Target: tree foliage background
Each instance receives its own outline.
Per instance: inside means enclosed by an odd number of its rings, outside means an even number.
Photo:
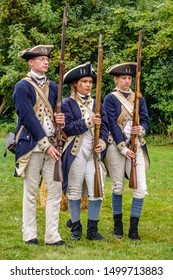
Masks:
[[[27,62],[18,57],[18,53],[22,50],[38,44],[54,44],[54,49],[52,55],[48,76],[55,81],[58,82],[62,27],[62,19],[64,7],[68,4],[68,21],[66,33],[65,62],[66,71],[73,67],[90,60],[96,70],[97,64],[98,40],[100,33],[103,37],[103,46],[104,52],[103,71],[102,98],[112,90],[114,86],[112,77],[106,74],[106,69],[112,64],[130,61],[136,61],[137,57],[137,53],[138,31],[144,29],[143,37],[141,79],[141,91],[147,102],[150,118],[151,133],[155,134],[166,133],[171,133],[173,129],[172,117],[173,111],[173,13],[173,0],[118,0],[71,0],[67,1],[49,0],[1,0],[0,7],[0,117],[0,121],[14,122],[16,117],[12,96],[15,83],[24,76],[28,70]],[[69,94],[69,88],[64,86],[64,97]]]

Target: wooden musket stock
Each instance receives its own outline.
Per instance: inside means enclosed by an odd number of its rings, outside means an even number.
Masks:
[[[99,37],[98,56],[97,77],[96,94],[96,108],[95,113],[99,115],[100,115],[101,97],[101,93],[102,75],[102,68],[103,54],[102,41],[102,37],[101,33]],[[103,193],[101,177],[100,171],[99,162],[100,159],[98,154],[94,152],[94,161],[95,167],[94,186],[94,197],[103,197]],[[100,125],[96,124],[95,123],[94,140],[94,147],[98,145],[100,136]]]
[[[55,110],[56,113],[60,113],[61,111],[62,101],[63,83],[63,79],[65,68],[64,60],[65,40],[66,35],[67,15],[67,7],[64,8],[63,18],[62,31],[61,50],[60,64],[59,73],[59,82],[58,95],[57,102]],[[62,129],[61,125],[55,125],[55,143],[54,145],[57,149],[59,152],[61,156],[62,154],[63,144]],[[61,157],[59,157],[59,160],[55,162],[54,173],[54,181],[62,182],[63,181],[63,177],[62,166]]]
[[[142,42],[142,30],[139,31],[138,46],[137,62],[136,75],[135,93],[134,106],[133,115],[132,126],[138,126],[139,124],[139,101],[141,97],[140,86],[140,78],[141,64],[141,60]],[[135,158],[131,159],[131,168],[129,182],[129,188],[137,189],[137,180],[136,163],[136,159],[137,145],[138,135],[132,134],[131,137],[131,149],[135,154]]]

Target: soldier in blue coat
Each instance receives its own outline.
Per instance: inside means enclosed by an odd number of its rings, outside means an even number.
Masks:
[[[106,114],[101,104],[100,116],[95,115],[95,100],[92,98],[91,93],[93,83],[96,82],[96,74],[90,62],[88,62],[72,69],[65,74],[64,79],[64,84],[71,84],[71,96],[63,100],[62,110],[65,115],[65,121],[66,125],[64,131],[68,138],[68,142],[65,143],[62,160],[64,176],[63,189],[66,194],[67,191],[68,199],[68,204],[71,220],[71,240],[80,240],[82,233],[82,226],[80,220],[80,204],[82,196],[84,197],[83,193],[86,189],[86,195],[88,198],[88,212],[87,235],[87,239],[92,240],[100,240],[105,241],[105,239],[98,231],[98,219],[103,197],[95,198],[94,195],[94,177],[95,169],[93,157],[93,151],[100,154],[105,150],[108,137],[108,124]],[[101,124],[99,144],[95,147],[93,147],[94,127],[95,124]],[[102,177],[102,183],[104,183],[104,170],[102,165],[100,165]]]
[[[133,196],[130,217],[130,226],[128,236],[131,240],[140,240],[140,237],[138,233],[138,225],[143,205],[144,198],[147,193],[146,174],[146,170],[149,164],[149,159],[144,138],[149,129],[149,118],[146,103],[144,97],[140,97],[139,108],[139,126],[132,126],[133,104],[135,95],[130,88],[132,80],[136,73],[136,63],[126,62],[128,63],[116,64],[107,69],[107,73],[108,73],[114,76],[115,89],[105,97],[103,104],[107,114],[110,130],[109,143],[105,159],[105,163],[107,167],[112,184],[112,208],[114,223],[114,229],[113,236],[120,239],[123,235],[122,208],[122,198],[124,186],[124,178],[129,177],[131,166],[131,158],[136,157],[130,146],[131,134],[136,134],[138,137],[137,146],[136,161],[137,165],[136,169],[137,173],[137,189],[133,189]]]
[[[39,185],[41,178],[45,179],[48,189],[48,195],[46,205],[46,227],[44,240],[45,244],[61,245],[65,244],[58,231],[60,204],[62,193],[62,183],[53,181],[54,165],[59,158],[60,154],[52,144],[55,134],[54,122],[63,126],[65,122],[65,118],[63,113],[55,114],[54,109],[56,104],[58,89],[58,85],[54,82],[48,79],[45,74],[48,70],[49,60],[50,54],[53,48],[53,45],[39,45],[21,52],[18,55],[27,61],[30,71],[25,78],[21,80],[16,84],[14,89],[13,98],[18,118],[18,124],[15,132],[17,145],[16,146],[16,152],[15,175],[24,177],[23,212],[23,239],[27,244],[38,245],[37,227],[36,218],[36,202]]]

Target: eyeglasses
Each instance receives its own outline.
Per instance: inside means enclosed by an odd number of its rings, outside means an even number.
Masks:
[[[38,60],[42,62],[48,62],[49,64],[50,60],[47,56],[46,58],[44,57],[37,57]]]

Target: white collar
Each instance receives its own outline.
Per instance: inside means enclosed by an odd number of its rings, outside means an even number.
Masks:
[[[82,98],[85,98],[86,96],[86,100],[90,95],[91,97],[91,93],[89,93],[86,95],[81,94],[78,92],[77,91],[78,96]]]
[[[120,92],[124,94],[129,94],[133,91],[130,89],[127,91],[120,90],[120,89],[116,87],[115,89]]]
[[[39,79],[46,79],[46,75],[45,74],[41,75],[38,74],[32,70],[30,71],[33,76]]]

